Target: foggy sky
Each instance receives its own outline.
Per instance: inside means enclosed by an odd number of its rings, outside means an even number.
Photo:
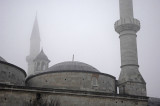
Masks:
[[[79,61],[84,62],[93,66],[102,72],[116,76],[117,80],[120,73],[120,46],[119,35],[115,32],[114,28],[114,24],[119,18],[119,5],[118,0],[0,0],[0,54],[3,58],[9,62],[14,64],[22,68],[27,71],[26,55],[29,55],[29,43],[35,17],[37,11],[38,18],[38,22],[41,36],[41,46],[48,57],[51,61],[50,66],[60,62],[72,60],[72,56],[74,53],[75,61]],[[147,88],[148,96],[160,97],[160,63],[160,11],[160,0],[133,0],[134,4],[134,17],[141,21],[141,30],[137,34],[138,56],[140,68],[139,69],[147,84]]]

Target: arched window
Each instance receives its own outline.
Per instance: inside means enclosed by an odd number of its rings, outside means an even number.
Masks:
[[[46,68],[45,63],[43,61],[41,64],[41,69],[43,72]]]
[[[93,87],[97,87],[98,86],[98,82],[96,77],[92,77],[92,85]]]
[[[40,62],[37,62],[37,71],[40,70]]]
[[[38,61],[37,63],[37,67],[39,67],[40,63]]]

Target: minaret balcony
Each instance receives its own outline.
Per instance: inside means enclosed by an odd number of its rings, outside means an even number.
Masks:
[[[140,21],[134,18],[121,18],[120,20],[116,21],[114,25],[115,29],[116,32],[120,34],[121,32],[126,31],[131,31],[138,32],[140,29]]]

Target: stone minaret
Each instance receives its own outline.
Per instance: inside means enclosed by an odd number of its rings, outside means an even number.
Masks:
[[[116,23],[115,21],[115,30],[120,36],[119,35],[120,41],[121,59],[121,71],[118,82],[119,89],[119,93],[121,94],[132,95],[142,96],[146,96],[146,84],[144,80],[139,71],[138,59],[137,52],[137,43],[136,39],[137,37],[136,33],[140,30],[140,24],[139,20],[135,19],[133,15],[133,7],[132,0],[119,0],[120,10],[120,21],[119,19]]]
[[[29,56],[26,57],[26,59],[28,63],[28,75],[30,75],[34,73],[34,65],[33,61],[38,54],[39,54],[40,50],[40,34],[38,24],[37,17],[36,15],[33,27],[31,36],[30,41],[30,52]]]

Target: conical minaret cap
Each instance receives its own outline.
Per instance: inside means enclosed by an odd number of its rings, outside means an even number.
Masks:
[[[39,28],[38,24],[37,15],[36,15],[33,27],[31,36],[30,40],[40,40],[40,35]]]
[[[34,60],[34,61],[38,61],[43,60],[50,62],[50,61],[44,52],[43,50],[43,48],[39,54],[38,54]]]

